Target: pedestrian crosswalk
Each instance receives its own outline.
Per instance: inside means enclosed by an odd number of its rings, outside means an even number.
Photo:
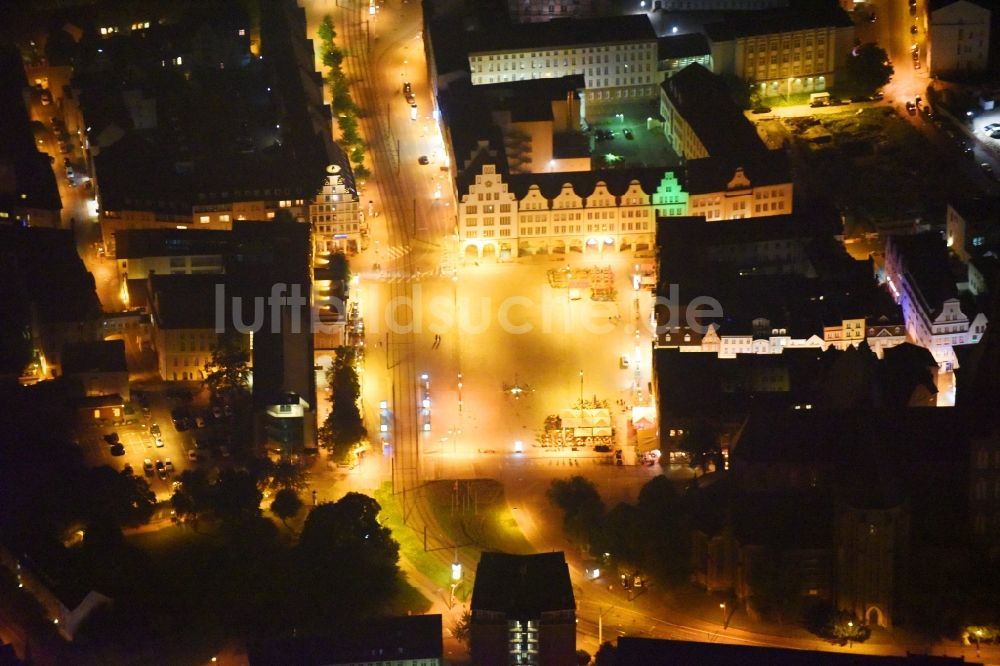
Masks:
[[[405,255],[411,251],[410,246],[396,245],[387,248],[385,252],[389,258],[393,259],[401,257]]]
[[[382,272],[375,276],[378,281],[394,284],[409,282],[419,282],[432,277],[436,276],[436,272],[426,272],[418,271],[414,273],[410,273],[390,272]]]

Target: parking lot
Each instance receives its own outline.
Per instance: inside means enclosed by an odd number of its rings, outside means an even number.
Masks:
[[[170,390],[161,384],[154,389],[144,389],[137,393],[134,401],[135,421],[124,425],[99,427],[91,426],[83,428],[78,432],[77,440],[89,465],[107,465],[119,471],[129,464],[136,475],[144,475],[144,461],[148,459],[153,466],[153,473],[145,475],[160,502],[170,498],[174,478],[186,469],[206,464],[210,461],[217,463],[228,458],[228,451],[223,455],[227,435],[229,419],[223,415],[216,419],[207,408],[190,406],[188,402],[169,396]],[[191,427],[182,431],[175,426],[170,413],[178,407],[186,407],[191,415]],[[125,452],[121,455],[113,455],[111,444],[104,438],[115,433]],[[194,416],[201,416],[206,427],[198,428]],[[160,428],[159,442],[151,431],[154,424]],[[163,474],[157,474],[157,461],[164,463]],[[192,452],[200,458],[196,461],[188,458]],[[202,449],[196,448],[196,439],[204,444]],[[174,468],[172,472],[167,469],[168,459]],[[143,410],[141,399],[147,406]]]

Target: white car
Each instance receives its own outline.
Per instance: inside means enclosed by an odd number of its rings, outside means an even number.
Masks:
[[[165,458],[164,463],[165,469],[167,473],[173,473],[175,468],[170,457],[167,458]]]
[[[1000,123],[991,123],[983,128],[983,132],[987,134],[1000,129]]]

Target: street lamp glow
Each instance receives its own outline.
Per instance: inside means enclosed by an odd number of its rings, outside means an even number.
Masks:
[[[461,579],[462,575],[462,565],[458,562],[454,562],[451,566],[451,576],[453,581],[457,581]]]

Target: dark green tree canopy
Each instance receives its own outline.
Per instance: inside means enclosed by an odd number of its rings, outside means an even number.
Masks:
[[[856,47],[848,54],[846,66],[848,78],[851,84],[859,94],[871,94],[888,83],[894,72],[886,51],[874,43],[867,43]]]

